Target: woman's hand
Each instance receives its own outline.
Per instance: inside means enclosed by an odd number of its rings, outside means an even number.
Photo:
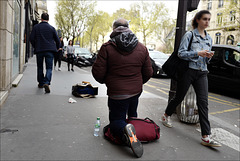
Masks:
[[[199,51],[198,54],[199,56],[203,57],[207,57],[209,51],[207,50],[201,50],[203,51]]]
[[[207,57],[208,58],[212,58],[213,54],[214,56],[214,51],[211,51],[207,52],[206,58]]]

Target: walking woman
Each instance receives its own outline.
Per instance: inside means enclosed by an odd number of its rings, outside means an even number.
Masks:
[[[200,122],[202,138],[201,137],[202,142],[200,143],[206,146],[217,147],[221,146],[221,144],[215,141],[210,138],[211,130],[210,124],[208,118],[208,85],[207,72],[208,74],[207,64],[210,60],[213,55],[213,52],[211,52],[212,42],[212,38],[207,33],[205,29],[209,26],[211,15],[210,11],[204,10],[197,12],[192,22],[193,32],[187,32],[182,38],[178,52],[178,56],[182,59],[189,61],[189,68],[177,82],[177,88],[175,97],[169,102],[166,109],[164,115],[161,117],[163,125],[171,128],[173,126],[170,122],[170,117],[173,113],[178,105],[182,102],[191,84],[192,84],[196,94],[198,110]],[[188,51],[188,46],[193,35],[193,38],[190,51]]]
[[[68,71],[70,71],[70,63],[71,65],[71,69],[74,73],[74,68],[73,70],[74,65],[74,61],[75,55],[74,54],[75,48],[73,46],[72,40],[69,40],[69,42],[67,48],[67,59]]]
[[[58,52],[54,54],[54,69],[56,69],[57,61],[58,63],[58,71],[61,71],[61,62],[63,54],[63,50],[64,44],[63,39],[64,38],[60,37],[60,43],[59,47]]]

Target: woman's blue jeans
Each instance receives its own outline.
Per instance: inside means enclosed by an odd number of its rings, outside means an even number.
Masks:
[[[36,54],[37,62],[37,80],[41,86],[45,84],[46,84],[50,85],[52,74],[52,70],[54,54],[53,52],[41,52],[43,53],[38,53]],[[44,77],[44,75],[43,70],[44,72],[43,68],[43,64],[45,58],[46,73]]]

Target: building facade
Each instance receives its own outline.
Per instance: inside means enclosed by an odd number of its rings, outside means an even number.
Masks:
[[[213,44],[223,44],[232,45],[236,46],[240,41],[240,0],[202,0],[202,2],[199,8],[199,10],[209,10],[211,13],[211,18],[210,25],[207,31],[209,33],[213,40]]]
[[[47,0],[39,0],[37,1],[37,5],[39,16],[38,20],[40,23],[41,19],[41,14],[44,13],[48,13],[47,6]]]
[[[29,44],[28,37],[30,34],[31,29],[38,16],[37,12],[36,1],[34,0],[1,0],[0,3],[0,47],[1,45],[0,52],[0,107],[7,97],[10,89],[14,82],[18,81],[21,77],[26,63],[29,57],[33,55]]]

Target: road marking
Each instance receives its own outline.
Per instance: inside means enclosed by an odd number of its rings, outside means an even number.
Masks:
[[[219,114],[227,112],[235,111],[240,110],[240,108],[232,108],[234,109],[230,109],[221,111],[212,112],[208,114],[213,114],[211,115],[215,114]]]
[[[216,96],[222,96],[220,95],[215,93],[211,93],[211,95]]]
[[[152,82],[160,84],[167,86],[169,86],[169,84],[165,82],[160,82],[150,79],[150,82]]]
[[[147,83],[147,84],[144,85],[154,88],[158,88],[156,86],[152,85],[151,85]]]
[[[233,125],[219,118],[214,116],[215,115],[209,114],[209,120],[214,122],[216,123],[220,126],[224,127],[228,129],[230,129],[235,132],[238,133],[239,133],[239,128],[234,127]],[[148,94],[153,96],[153,97],[161,99],[167,102],[168,102],[168,99],[165,98],[160,96],[144,90],[143,92],[148,93]],[[240,119],[239,120],[240,122]]]
[[[215,97],[209,96],[207,96],[213,99],[219,100],[219,101],[228,103],[238,106],[240,106],[240,104],[231,102],[229,101],[223,100]]]
[[[210,135],[212,135],[212,139],[218,141],[218,142],[223,144],[235,150],[240,152],[240,147],[239,145],[240,141],[239,137],[221,128],[212,128],[211,130],[212,134]],[[198,128],[197,131],[201,132],[200,128],[199,130]]]
[[[150,87],[153,88],[154,88],[159,91],[167,95],[168,95],[168,92],[166,92],[162,90],[163,88],[160,89],[156,86],[148,84],[145,84],[145,85]]]
[[[209,97],[208,100],[214,102],[221,104],[228,105],[226,106],[238,107],[236,108],[230,109],[219,111],[208,113],[213,115],[215,114],[219,114],[229,112],[236,111],[240,110],[239,105],[240,107],[240,104],[229,102],[231,101],[222,100],[218,98],[210,96],[207,97]],[[157,86],[151,85],[147,83],[145,85],[151,88],[153,88],[162,93],[166,95],[170,94],[169,93],[163,90],[170,90],[165,88],[160,88]]]
[[[153,94],[147,91],[143,90],[143,92],[149,94]]]
[[[167,91],[170,91],[170,89],[168,88],[160,88]]]
[[[160,89],[155,89],[167,95],[170,93],[164,91]]]
[[[161,99],[167,102],[168,102],[168,99],[164,97],[162,97],[158,95],[152,93],[144,90],[143,92],[153,96],[150,97]]]
[[[213,139],[217,141],[222,144],[223,144],[237,151],[240,151],[239,145],[240,141],[239,137],[221,128],[212,128],[211,131],[212,131],[212,135]],[[213,121],[217,123],[221,126],[225,128],[233,130],[235,132],[239,133],[239,128],[236,128],[232,125],[225,121],[218,118],[212,115],[214,114],[222,112],[222,113],[227,112],[238,110],[240,110],[240,108],[234,108],[236,109],[232,109],[221,111],[210,113],[209,114],[209,120]],[[159,96],[150,92],[144,91],[145,92],[149,93],[150,94],[154,94],[152,95]],[[165,98],[161,97],[163,100],[168,101],[168,99],[163,99]],[[198,129],[196,129],[200,132],[202,130]]]
[[[207,99],[210,101],[222,104],[234,107],[238,107],[238,106],[227,103],[221,102],[222,101],[218,101],[211,99]]]

